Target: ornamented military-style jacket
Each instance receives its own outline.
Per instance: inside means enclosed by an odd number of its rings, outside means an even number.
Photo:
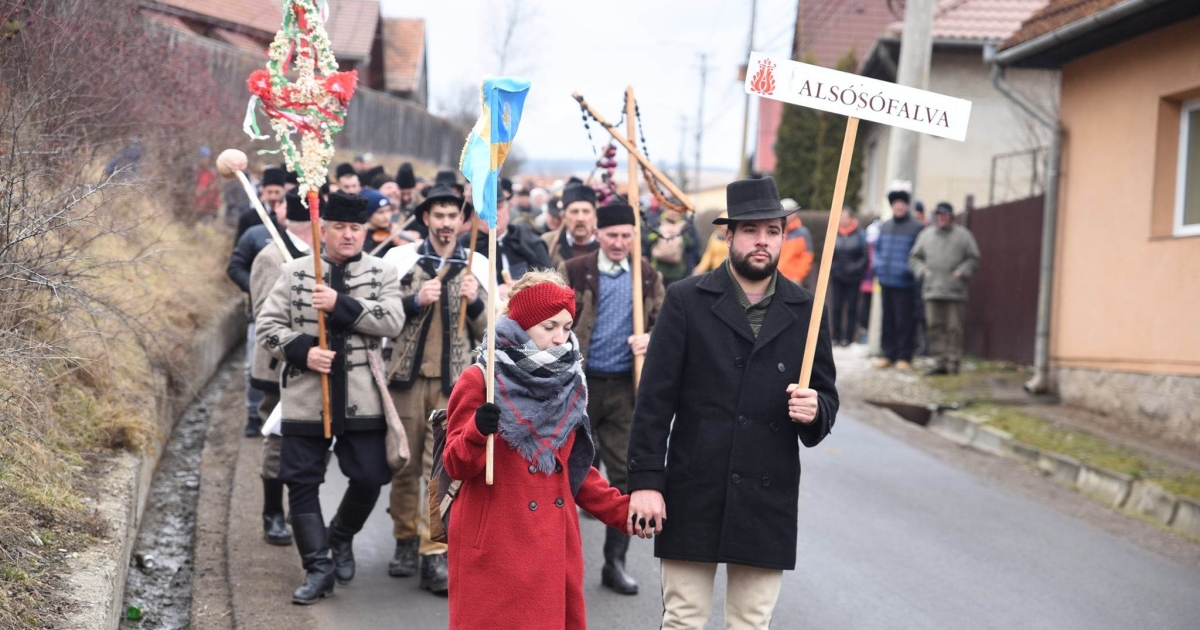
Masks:
[[[474,362],[473,350],[486,334],[487,318],[486,310],[488,266],[487,258],[475,252],[472,257],[471,268],[479,283],[478,297],[467,309],[467,321],[462,335],[457,335],[457,324],[462,303],[461,284],[464,277],[466,248],[459,245],[446,263],[452,267],[444,274],[442,298],[435,304],[417,307],[416,297],[423,282],[436,278],[442,262],[425,241],[391,249],[383,260],[395,264],[400,279],[399,283],[406,319],[403,330],[392,349],[388,369],[391,376],[389,386],[400,390],[409,389],[421,374],[429,343],[440,349],[436,372],[441,379],[443,393],[449,395],[459,375]],[[438,338],[430,338],[431,330]]]
[[[404,315],[397,273],[393,265],[371,255],[361,254],[342,265],[336,265],[323,256],[324,282],[339,294],[334,311],[326,315],[329,349],[336,353],[330,374],[331,422],[333,435],[339,435],[347,431],[385,430],[386,426],[381,397],[389,394],[379,391],[370,370],[367,353],[381,349],[383,339],[396,337],[404,326]],[[283,435],[323,435],[321,381],[319,373],[307,370],[307,354],[318,342],[317,314],[311,302],[314,284],[313,261],[307,256],[282,265],[280,276],[271,290],[256,322],[257,343],[273,357],[286,363],[280,379]]]
[[[266,247],[254,258],[250,275],[250,303],[252,316],[256,320],[272,288],[281,274],[281,267],[285,262],[282,252],[272,243]],[[261,391],[278,392],[281,373],[284,362],[280,359],[274,357],[261,346],[255,348],[251,371],[251,385]],[[304,256],[311,250],[301,241],[295,240],[286,231],[282,235],[294,260]],[[305,248],[302,252],[297,244]]]

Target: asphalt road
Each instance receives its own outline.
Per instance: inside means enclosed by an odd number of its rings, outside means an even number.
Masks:
[[[857,419],[853,411],[840,417],[834,434],[822,446],[804,453],[798,567],[786,575],[773,628],[871,629],[918,628],[1189,629],[1200,628],[1200,576],[1194,546],[1095,504],[1024,470],[980,474],[973,462],[989,470],[998,464],[985,456],[938,453],[942,446],[920,444],[936,438]],[[416,630],[446,628],[446,601],[416,589],[416,579],[395,579],[385,575],[392,548],[391,523],[381,503],[356,541],[358,578],[331,598],[307,610],[317,628],[348,630],[388,627]],[[649,542],[635,540],[630,553],[630,567],[642,585],[641,595],[623,598],[599,587],[601,527],[594,521],[584,521],[588,614],[591,628],[655,628],[661,615],[657,567]],[[333,462],[321,497],[327,516],[333,513],[345,484]],[[708,628],[724,628],[719,603]],[[1176,543],[1184,552],[1171,560],[1165,557]]]

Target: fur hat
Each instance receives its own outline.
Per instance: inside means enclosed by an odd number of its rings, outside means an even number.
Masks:
[[[416,181],[411,163],[405,162],[398,169],[395,181],[402,190],[412,189],[416,187]]]
[[[354,168],[350,163],[340,163],[335,170],[335,179],[339,179],[344,176],[353,175],[358,175]]]
[[[290,191],[285,195],[286,205],[286,217],[289,222],[307,222],[311,220],[311,216],[309,210],[304,204],[302,199],[299,194],[294,191]]]
[[[896,202],[897,200],[902,201],[906,204],[910,203],[911,197],[907,191],[899,190],[894,190],[889,192],[887,198],[889,204]]]
[[[584,201],[588,202],[595,208],[597,201],[596,193],[594,189],[582,183],[570,183],[565,186],[562,192],[562,203],[561,207],[565,208],[572,203],[578,201]]]
[[[601,207],[597,211],[597,229],[601,229],[612,226],[619,225],[635,225],[634,209],[629,205],[621,202],[613,202]]]
[[[331,192],[322,216],[325,221],[355,223],[366,223],[369,217],[368,199],[360,195],[340,192]]]
[[[282,169],[272,167],[264,170],[262,178],[262,185],[263,187],[271,185],[281,186],[285,186],[287,178],[286,172]]]

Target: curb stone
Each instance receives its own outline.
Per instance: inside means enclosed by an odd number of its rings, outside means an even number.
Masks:
[[[1041,451],[1037,448],[1014,439],[1008,443],[1009,452],[1011,456],[1033,467],[1037,467],[1040,457]]]
[[[1138,480],[1133,483],[1130,494],[1125,507],[1135,513],[1149,517],[1165,525],[1170,525],[1175,517],[1177,498],[1157,484],[1148,481]]]
[[[1057,481],[1076,488],[1082,466],[1080,462],[1071,457],[1052,452],[1041,452],[1037,467]]]
[[[977,450],[1000,456],[1008,456],[1011,451],[1009,446],[1013,439],[1009,433],[987,425],[979,425],[969,445]]]
[[[1087,465],[1082,465],[1077,480],[1079,490],[1115,508],[1120,508],[1128,498],[1133,480],[1130,476]]]
[[[110,528],[110,536],[80,553],[80,559],[71,563],[65,580],[70,599],[76,603],[76,609],[64,622],[63,628],[70,630],[106,630],[118,627],[123,610],[126,574],[157,465],[173,427],[185,408],[216,372],[227,353],[245,340],[246,321],[244,298],[238,297],[217,313],[207,327],[193,338],[190,356],[192,360],[179,382],[172,383],[170,375],[160,375],[160,385],[155,395],[158,434],[161,441],[138,453],[122,453],[111,459],[116,465],[106,473],[103,487],[115,490],[101,497],[100,503],[109,509],[99,508]]]
[[[1185,534],[1195,537],[1200,538],[1200,503],[1189,499],[1178,499],[1173,520],[1171,524],[1172,528]]]
[[[962,415],[950,413],[936,413],[931,416],[928,428],[934,432],[962,446],[967,446],[971,444],[982,422]]]

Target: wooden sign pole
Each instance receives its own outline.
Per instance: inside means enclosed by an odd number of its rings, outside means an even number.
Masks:
[[[322,284],[323,275],[321,265],[321,241],[319,211],[319,195],[315,190],[308,193],[308,200],[313,236],[313,244],[314,286]],[[331,420],[331,399],[329,374],[321,373],[321,382],[323,409],[323,424],[324,436],[327,440],[332,437]],[[316,308],[318,324],[318,343],[320,350],[328,351],[325,317],[325,312]]]
[[[495,403],[495,378],[494,374],[496,325],[496,311],[495,307],[496,289],[496,237],[495,230],[490,230],[488,241],[488,257],[489,265],[487,303],[488,324],[487,328],[486,393],[486,402]],[[487,436],[485,480],[487,486],[492,486],[494,481],[494,456],[495,434]]]
[[[634,233],[631,258],[633,305],[633,331],[635,336],[645,333],[642,273],[642,239],[637,162],[631,151],[628,166],[629,176],[627,195],[629,203],[633,209],[634,221]],[[629,145],[636,149],[635,104],[633,88],[629,85],[626,90],[626,132]],[[644,361],[644,355],[634,355],[633,387],[636,394]]]
[[[858,127],[859,119],[850,116],[847,122],[829,219],[826,233],[808,331],[803,357],[799,382],[800,387],[807,389],[810,383],[812,369],[821,326],[823,322],[824,309],[832,259],[836,243],[840,218],[844,201],[848,176]]]
[[[629,155],[654,175],[654,178],[663,183],[664,187],[674,196],[691,212],[695,211],[695,206],[690,197],[685,194],[668,178],[658,169],[609,123],[594,110],[584,99],[580,94],[574,92],[573,96],[595,119],[603,127],[628,151]]]

